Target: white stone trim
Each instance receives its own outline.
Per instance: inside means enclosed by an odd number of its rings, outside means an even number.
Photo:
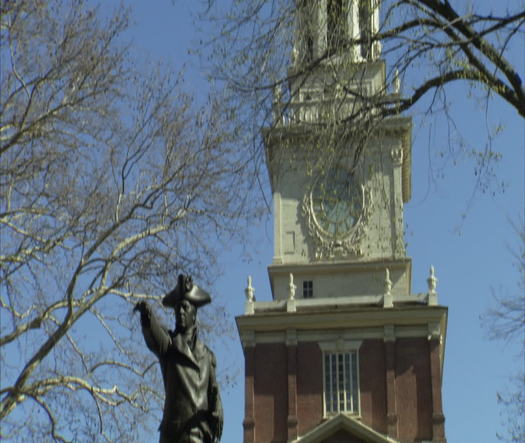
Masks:
[[[289,346],[296,346],[298,342],[298,340],[297,331],[292,329],[293,330],[287,330],[286,333],[286,345]]]
[[[340,353],[358,351],[362,343],[362,340],[349,340],[345,339],[341,333],[336,340],[328,341],[319,341],[319,346],[323,353]]]
[[[262,312],[283,311],[294,312],[303,310],[307,310],[315,307],[346,306],[359,306],[368,305],[383,306],[384,304],[384,295],[355,295],[336,297],[306,298],[308,299],[279,300],[272,302],[253,302],[255,312],[264,313]],[[427,300],[427,294],[414,294],[409,296],[397,295],[392,295],[393,306],[384,306],[385,309],[392,309],[395,303],[415,303],[426,304]],[[293,301],[293,308],[290,308],[290,301]]]
[[[255,331],[251,330],[246,330],[241,332],[240,337],[244,348],[249,347],[254,347],[256,343],[256,336]]]
[[[384,328],[384,341],[387,342],[391,342],[395,341],[396,337],[396,330],[394,325],[385,325]]]
[[[280,192],[274,192],[273,196],[274,218],[274,250],[273,263],[282,263],[283,259],[282,257],[281,232],[282,217],[281,206],[282,205]]]
[[[334,343],[339,342],[340,349],[350,349],[354,347],[358,348],[364,340],[371,339],[381,339],[386,342],[393,341],[400,338],[428,338],[429,334],[429,326],[427,324],[418,326],[402,326],[386,325],[382,328],[365,328],[358,330],[326,330],[304,331],[295,329],[269,332],[264,332],[244,331],[241,335],[241,340],[244,346],[253,346],[256,344],[271,344],[282,343],[289,346],[307,342],[308,343],[316,342],[322,348],[330,349],[330,345],[325,343]]]
[[[397,327],[406,326],[419,326],[434,322],[438,322],[446,326],[447,308],[443,307],[414,306],[402,308],[395,307],[387,310],[382,308],[364,307],[358,310],[351,309],[347,310],[341,309],[312,310],[311,312],[297,312],[292,314],[283,312],[266,313],[262,315],[256,314],[248,316],[240,316],[236,318],[239,329],[251,329],[262,332],[281,331],[288,329],[307,330],[319,329],[328,330],[339,330],[344,329],[384,327],[384,325],[393,324]]]
[[[333,435],[340,430],[345,431],[353,436],[371,443],[394,443],[398,442],[378,432],[362,423],[358,418],[352,415],[342,414],[338,414],[323,422],[310,431],[294,440],[293,443],[315,443],[322,441]]]
[[[383,303],[383,307],[386,308],[393,308],[393,297],[391,292],[392,290],[392,282],[390,279],[390,273],[389,268],[386,268],[385,273],[384,290]]]
[[[432,322],[428,324],[428,340],[435,339],[441,339],[441,330],[440,323],[438,322]]]
[[[268,271],[271,276],[275,274],[288,274],[292,271],[295,277],[305,274],[331,273],[344,271],[347,272],[353,272],[375,270],[384,270],[387,266],[391,271],[398,270],[405,270],[410,273],[411,262],[410,258],[404,257],[393,260],[375,260],[354,262],[350,262],[346,260],[326,262],[287,264],[273,264],[268,267]]]

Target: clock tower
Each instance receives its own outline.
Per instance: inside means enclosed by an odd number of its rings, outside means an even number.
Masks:
[[[372,38],[379,28],[379,0],[301,0],[297,7],[293,54],[286,91],[274,90],[274,125],[264,131],[274,209],[274,257],[268,268],[272,301],[256,302],[250,278],[248,282],[245,314],[236,318],[245,357],[245,399],[244,442],[445,442],[441,395],[447,309],[438,304],[434,269],[429,272],[427,293],[411,293],[411,260],[405,253],[403,207],[411,195],[411,118],[400,116],[381,118],[373,104],[382,99],[395,99],[399,93],[398,79],[388,84],[380,43]]]

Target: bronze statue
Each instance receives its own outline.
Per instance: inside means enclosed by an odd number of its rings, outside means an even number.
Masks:
[[[148,348],[159,358],[166,394],[162,421],[160,427],[160,443],[214,443],[220,440],[223,422],[223,413],[216,376],[216,361],[213,352],[198,339],[196,323],[197,309],[211,301],[209,294],[193,283],[191,277],[180,275],[175,289],[166,295],[162,301],[163,305],[174,308],[176,317],[176,331],[169,331],[160,325],[147,303],[143,301],[137,303],[133,311],[140,311],[142,331]]]

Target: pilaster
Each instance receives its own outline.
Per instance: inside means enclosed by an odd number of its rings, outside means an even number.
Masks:
[[[385,326],[384,348],[385,347],[386,390],[387,420],[387,428],[388,436],[396,440],[398,436],[398,421],[396,400],[395,359],[395,338],[394,327],[393,325]]]
[[[281,246],[282,242],[281,221],[282,216],[281,211],[281,196],[280,192],[274,192],[273,196],[274,216],[274,252],[273,263],[282,263],[282,250]]]
[[[440,347],[440,340],[436,337],[431,337],[429,340],[429,351],[431,375],[432,397],[432,415],[433,443],[446,443],[444,424],[445,420],[442,409],[441,380]]]
[[[252,343],[245,344],[244,350],[245,362],[245,417],[243,423],[244,443],[255,443],[255,431],[254,408],[254,389],[255,367],[255,345],[252,341]]]
[[[404,234],[403,208],[402,189],[402,179],[403,149],[401,144],[398,146],[392,149],[390,153],[393,166],[392,171],[391,196],[391,212],[393,228],[394,231],[392,237],[392,252],[395,257],[404,257],[405,253]]]
[[[288,437],[288,442],[296,439],[298,435],[297,403],[297,335],[295,330],[288,330],[286,339],[287,349],[287,367],[288,401],[288,415],[287,419]]]

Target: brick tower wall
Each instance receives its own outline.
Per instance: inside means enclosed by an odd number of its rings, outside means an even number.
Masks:
[[[256,344],[253,350],[253,406],[254,433],[245,435],[245,443],[276,443],[288,441],[292,428],[296,435],[303,435],[323,421],[323,374],[321,349],[316,342],[299,342],[297,346],[296,364],[292,374],[288,369],[289,359],[288,347],[284,343]],[[360,406],[362,423],[385,435],[389,434],[403,442],[409,442],[432,439],[432,392],[429,344],[427,338],[397,338],[394,347],[394,366],[395,380],[391,392],[395,392],[395,401],[389,403],[394,406],[390,427],[387,418],[387,392],[386,343],[380,339],[369,339],[363,341],[359,350]],[[290,425],[288,396],[290,395],[288,381],[291,375],[295,377],[297,406],[296,420]]]

